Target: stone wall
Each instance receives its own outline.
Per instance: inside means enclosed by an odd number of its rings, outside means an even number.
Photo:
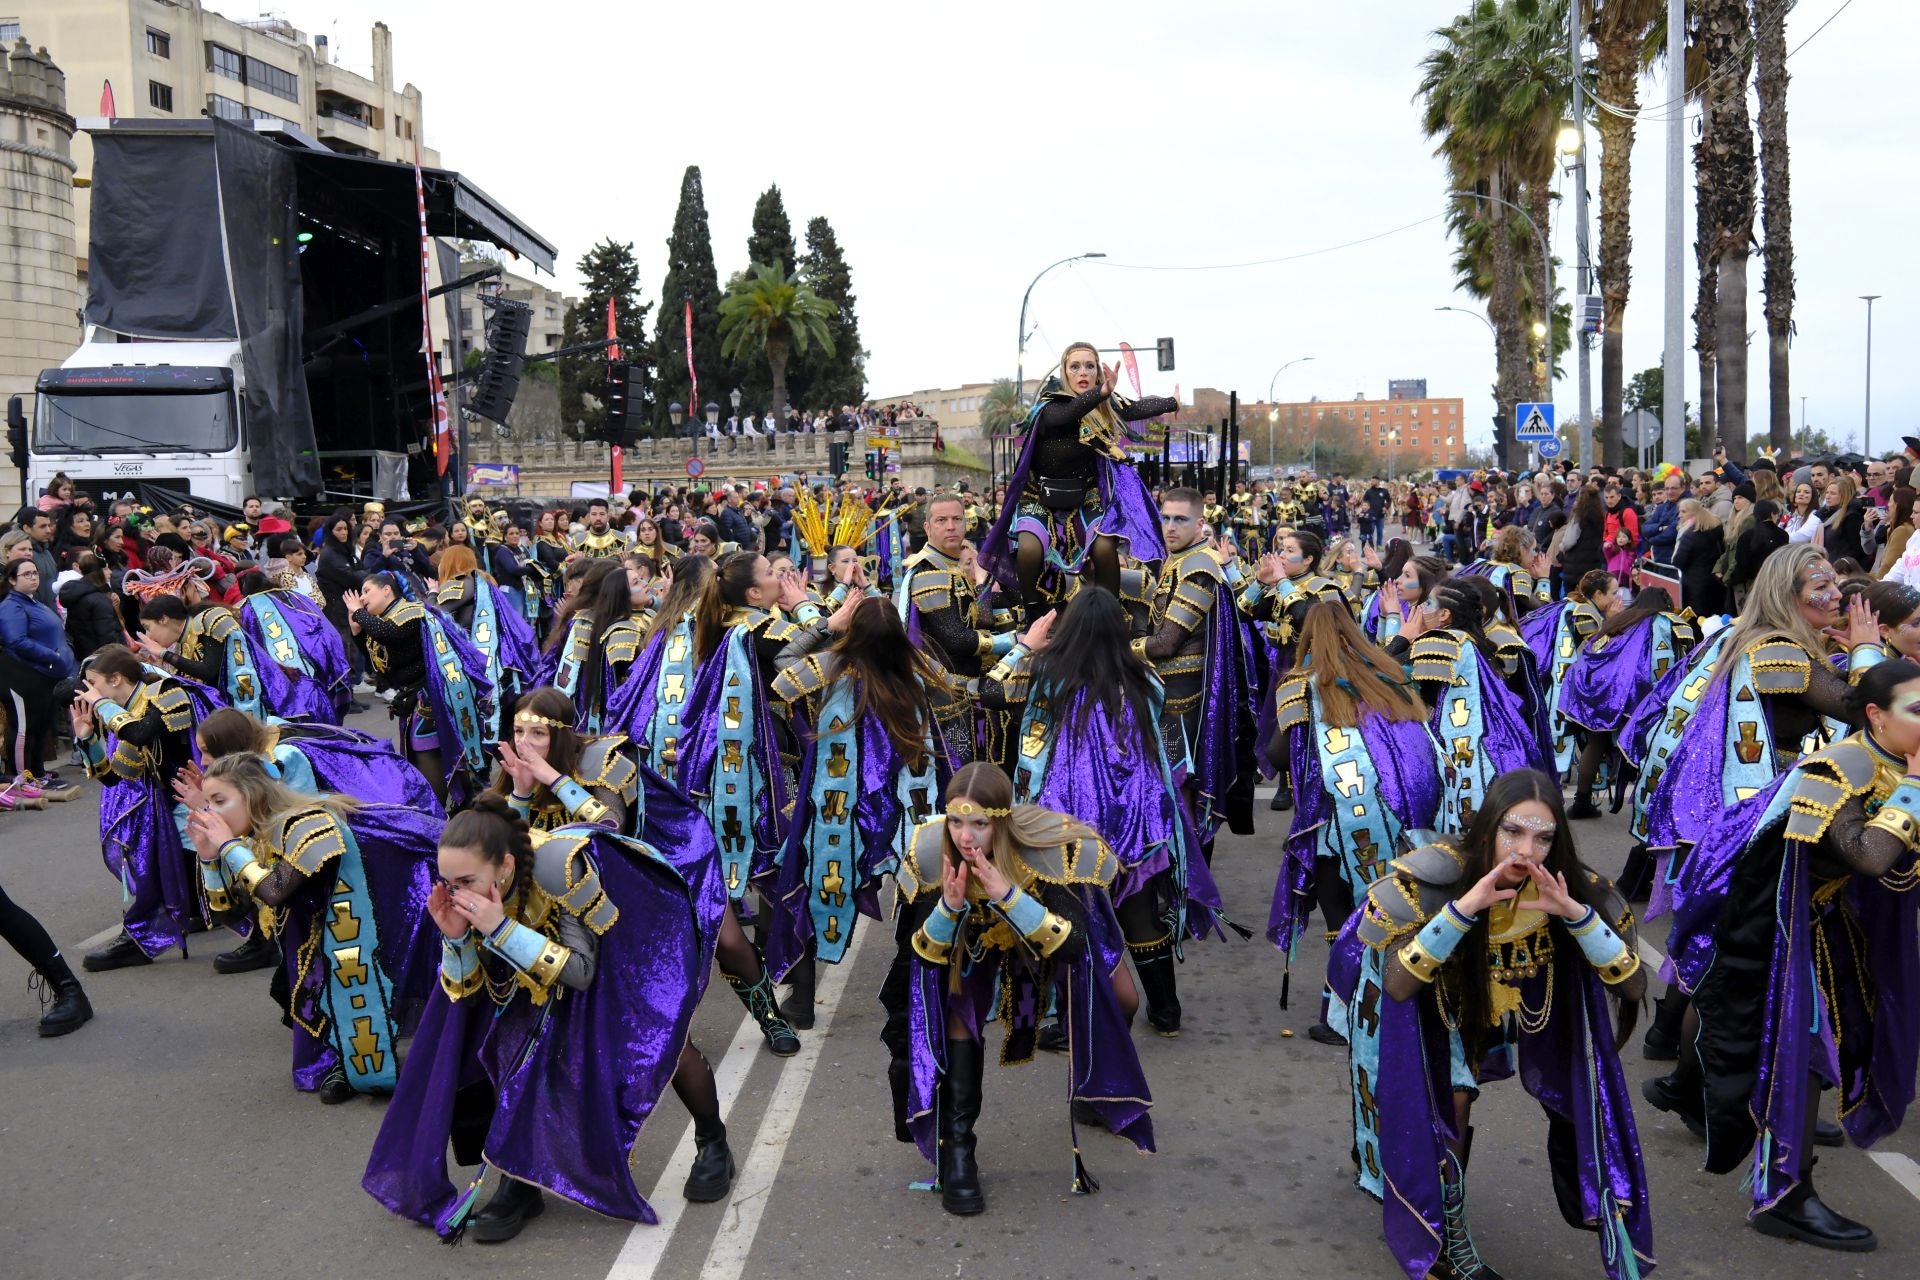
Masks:
[[[77,281],[71,147],[76,122],[66,111],[65,77],[43,49],[35,53],[23,38],[0,58],[0,402],[19,394],[31,419],[35,381],[41,369],[58,366],[79,343],[81,299]],[[20,494],[20,475],[0,449],[0,509],[10,513]]]

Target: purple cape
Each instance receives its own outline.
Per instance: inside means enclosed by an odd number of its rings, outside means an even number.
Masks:
[[[1334,819],[1334,803],[1322,773],[1320,753],[1311,736],[1318,730],[1310,717],[1289,730],[1287,744],[1296,807],[1272,901],[1267,936],[1278,948],[1288,950],[1315,910],[1319,827]],[[1378,775],[1379,788],[1373,800],[1404,830],[1432,828],[1439,810],[1442,788],[1431,731],[1424,720],[1391,721],[1369,708],[1364,710],[1359,727],[1366,753]],[[1367,884],[1354,885],[1355,902],[1363,898]],[[1381,858],[1395,856],[1395,848],[1382,849]]]
[[[1163,560],[1167,552],[1150,492],[1134,466],[1121,464],[1101,455],[1096,457],[1096,481],[1104,508],[1097,533],[1114,536],[1126,544],[1126,554],[1146,562]],[[979,551],[979,561],[1006,590],[1017,593],[1019,585],[1014,556],[1017,543],[1012,531],[1033,465],[1033,455],[1037,441],[1037,416],[1046,399],[1041,398],[1028,418],[1018,460],[1008,481],[1005,504]]]
[[[1565,677],[1559,710],[1563,717],[1592,732],[1617,732],[1656,683],[1653,671],[1653,644],[1655,617],[1649,616],[1626,632],[1607,637],[1604,649],[1596,650],[1591,640],[1580,649]]]
[[[1649,1194],[1629,1094],[1613,1040],[1607,990],[1572,940],[1556,924],[1558,962],[1551,966],[1553,1017],[1535,1034],[1516,1028],[1519,1078],[1529,1095],[1574,1127],[1576,1170],[1584,1219],[1598,1230],[1603,1266],[1611,1280],[1639,1277],[1654,1268]],[[1379,992],[1353,993],[1352,1016],[1380,1018],[1380,1081],[1392,1083],[1378,1091],[1380,1146],[1388,1193],[1383,1200],[1384,1228],[1389,1247],[1411,1280],[1425,1280],[1440,1253],[1444,1224],[1440,1168],[1448,1138],[1456,1139],[1448,1034],[1428,989],[1401,1002]],[[1360,970],[1357,910],[1338,939],[1329,972],[1336,989],[1350,991]],[[1535,1008],[1548,997],[1544,978],[1535,978],[1525,1000]]]
[[[446,1156],[458,1088],[478,1080],[477,1062],[498,1094],[484,1149],[488,1165],[607,1216],[652,1223],[658,1218],[633,1182],[629,1161],[642,1126],[671,1079],[712,966],[714,946],[726,900],[724,885],[715,872],[716,849],[697,812],[649,814],[649,831],[659,830],[662,843],[653,847],[597,828],[563,827],[558,834],[583,837],[619,918],[600,938],[594,979],[585,991],[559,991],[537,1008],[521,992],[504,1008],[476,993],[454,1003],[436,986],[411,1047],[363,1176],[363,1187],[392,1212],[447,1234],[462,1194],[447,1177]],[[683,844],[664,842],[669,831]]]
[[[1574,601],[1564,599],[1536,607],[1519,620],[1519,632],[1533,655],[1535,671],[1543,686],[1552,684],[1556,655],[1556,641],[1559,623],[1564,612],[1573,607]]]
[[[744,665],[751,673],[752,689],[744,710],[753,720],[752,749],[763,783],[752,798],[751,831],[745,834],[752,842],[749,880],[771,874],[788,835],[792,805],[769,699],[761,685],[758,663],[750,652]],[[749,642],[730,634],[717,650],[701,664],[685,704],[675,777],[683,791],[697,803],[709,800],[722,746],[720,722],[730,703],[725,687],[729,665],[727,645]],[[629,675],[629,682],[657,670],[659,658],[651,646]],[[635,741],[645,741],[643,728]],[[649,690],[655,681],[646,679]]]
[[[1919,947],[1913,904],[1878,880],[1851,875],[1836,898],[1814,902],[1809,845],[1785,837],[1789,803],[1800,773],[1796,768],[1717,818],[1681,862],[1673,888],[1671,955],[1678,981],[1693,996],[1701,1021],[1699,1044],[1707,1077],[1708,1170],[1725,1174],[1738,1166],[1759,1140],[1751,1189],[1755,1212],[1767,1208],[1799,1183],[1806,1109],[1818,1103],[1807,1087],[1810,1070],[1841,1090],[1840,1119],[1852,1143],[1864,1148],[1898,1129],[1915,1094],[1916,1063],[1920,1061],[1920,976],[1913,961]],[[1840,994],[1831,1008],[1814,980],[1817,930],[1821,965],[1830,967],[1829,989]]]
[[[655,714],[659,668],[671,627],[664,627],[645,644],[623,681],[607,689],[604,696],[605,707],[601,727],[602,734],[626,736],[645,756],[650,741],[648,729]]]
[[[411,1034],[437,982],[441,937],[426,908],[436,870],[437,845],[445,816],[386,803],[369,803],[351,811],[342,820],[358,845],[362,870],[378,930],[377,966],[391,984],[389,1014],[398,1035]],[[325,918],[335,885],[336,865],[330,863],[323,873],[307,878],[290,901],[275,911],[283,956],[283,981],[289,989],[294,1039],[294,1078],[297,1089],[313,1092],[339,1060],[330,1040],[315,1037],[304,1028],[325,1022],[324,990],[330,975],[323,957],[306,953],[325,941],[315,936]]]
[[[338,724],[352,699],[349,684],[350,663],[341,636],[318,605],[301,593],[285,590],[266,592],[286,623],[300,655],[313,671],[312,678],[300,673],[302,683],[317,684],[332,713],[321,718],[306,712],[306,718]],[[263,706],[268,713],[291,719],[302,713],[277,710],[281,706],[307,706],[312,695],[281,686],[293,684],[289,668],[273,659],[275,644],[255,597],[249,595],[235,610],[254,649],[262,678]]]
[[[298,750],[312,766],[316,780],[324,792],[346,795],[370,803],[404,806],[426,816],[444,819],[445,811],[424,775],[401,755],[391,742],[345,727],[320,724],[280,725],[279,743]]]
[[[1237,834],[1253,834],[1250,804],[1253,777],[1241,771],[1257,768],[1252,754],[1259,716],[1257,666],[1252,650],[1261,642],[1238,610],[1231,590],[1224,581],[1216,586],[1216,599],[1207,622],[1205,675],[1198,734],[1190,744],[1191,767],[1184,781],[1189,784],[1195,824],[1204,839],[1211,839],[1224,819]]]
[[[1175,853],[1184,849],[1184,883],[1172,887],[1185,898],[1188,927],[1194,937],[1206,936],[1223,904],[1180,796],[1171,785],[1160,725],[1140,726],[1130,704],[1123,698],[1117,725],[1099,705],[1085,703],[1083,692],[1073,706],[1048,716],[1052,724],[1043,776],[1032,780],[1024,757],[1015,770],[1016,802],[1037,805],[1078,818],[1106,841],[1123,868],[1111,891],[1116,903],[1132,895],[1162,871],[1177,871]],[[1030,701],[1026,715],[1030,721],[1036,710]]]

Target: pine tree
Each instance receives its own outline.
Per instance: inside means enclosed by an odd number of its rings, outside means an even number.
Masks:
[[[668,267],[661,291],[662,303],[656,326],[653,420],[657,435],[672,434],[667,405],[676,401],[684,404],[689,420],[699,420],[702,404],[711,401],[725,405],[730,368],[720,355],[719,304],[721,295],[713,254],[700,170],[697,165],[686,168],[672,234],[668,241]],[[693,382],[687,369],[686,305],[691,302],[693,371],[700,381],[698,403],[694,403]]]
[[[564,319],[563,347],[605,340],[608,299],[614,301],[615,323],[623,360],[635,366],[641,403],[630,411],[635,420],[643,420],[652,385],[653,347],[648,337],[647,319],[653,305],[640,301],[637,264],[631,243],[599,242],[582,256],[576,267],[586,284],[582,296],[568,309]],[[558,360],[562,421],[578,429],[578,438],[593,438],[605,420],[605,408],[599,401],[606,378],[607,353],[588,352]]]
[[[845,404],[859,405],[866,397],[864,361],[850,272],[830,223],[822,216],[810,219],[806,231],[806,252],[800,263],[800,278],[823,300],[834,304],[837,312],[826,321],[833,350],[831,357],[811,351],[796,374],[789,374],[792,384],[806,387],[805,408],[835,410]]]
[[[794,275],[797,267],[796,248],[791,225],[778,184],[773,184],[757,198],[752,218],[752,228],[748,243],[748,265],[777,264],[789,278]]]

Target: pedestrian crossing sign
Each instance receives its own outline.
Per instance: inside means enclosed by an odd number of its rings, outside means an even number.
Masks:
[[[1555,405],[1549,402],[1524,402],[1516,404],[1515,413],[1516,439],[1520,441],[1535,441],[1555,438]]]

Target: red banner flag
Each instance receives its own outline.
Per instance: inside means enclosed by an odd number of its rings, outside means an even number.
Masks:
[[[1136,357],[1134,352],[1129,343],[1121,342],[1120,351],[1125,370],[1131,384],[1136,400],[1141,397],[1141,384]]]
[[[607,360],[612,361],[618,361],[622,359],[621,350],[617,343],[616,314],[615,299],[610,296],[607,305],[606,330],[606,338],[614,344],[607,349]]]
[[[690,421],[698,421],[700,413],[697,378],[693,355],[693,321],[690,298],[684,301],[684,320],[686,360],[691,387],[690,403],[686,407],[687,416]]]
[[[617,494],[623,490],[623,448],[616,444],[611,447],[611,475],[610,494]]]
[[[437,476],[445,476],[453,450],[452,428],[436,352],[433,346],[431,318],[429,272],[432,242],[427,229],[423,173],[418,160],[417,144],[414,166],[416,184],[416,199],[421,241],[420,293],[422,310],[422,348],[427,364],[433,446]]]
[[[103,80],[103,87],[100,102],[100,114],[110,119],[117,115],[115,99],[110,80]]]

